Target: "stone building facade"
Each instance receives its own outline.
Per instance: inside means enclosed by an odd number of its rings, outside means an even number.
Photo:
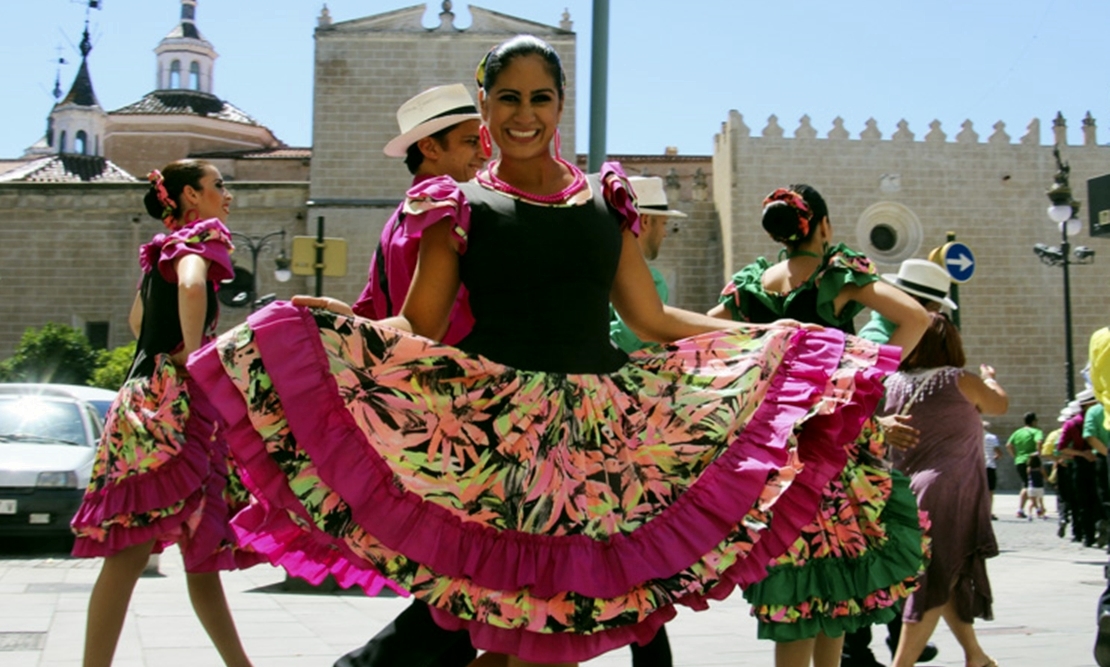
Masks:
[[[805,117],[790,131],[773,117],[756,132],[733,110],[722,124],[712,156],[615,155],[628,173],[664,176],[672,205],[690,215],[675,227],[655,264],[670,282],[673,304],[702,312],[712,306],[727,277],[759,255],[774,257],[779,249],[758,226],[762,198],[775,187],[797,182],[810,182],[828,198],[836,238],[868,253],[882,272],[894,272],[902,259],[925,256],[952,232],[976,252],[976,275],[959,289],[961,324],[971,369],[981,362],[994,365],[1011,396],[1010,414],[991,421],[1004,439],[1028,409],[1042,414],[1042,426],[1051,427],[1064,399],[1062,271],[1039,263],[1032,244],[1059,244],[1059,231],[1046,219],[1044,194],[1058,168],[1051,150],[1054,142],[1070,166],[1074,197],[1087,202],[1086,179],[1110,172],[1110,147],[1098,144],[1094,119],[1084,119],[1082,145],[1067,145],[1062,117],[1044,134],[1036,119],[1016,138],[999,122],[981,136],[970,121],[949,132],[936,123],[919,135],[903,122],[885,133],[874,120],[852,133],[839,122],[820,133]],[[471,6],[471,26],[459,30],[449,2],[443,2],[434,28],[423,25],[429,10],[424,4],[348,21],[333,21],[325,9],[316,27],[313,148],[278,147],[179,149],[211,159],[235,182],[231,228],[256,237],[283,229],[291,236],[315,233],[317,219],[324,218],[325,235],[348,241],[347,276],[324,279],[323,292],[350,301],[358,295],[382,226],[411,181],[402,161],[385,157],[380,149],[397,131],[395,110],[405,99],[430,86],[454,82],[472,85],[475,64],[490,47],[521,31],[536,34],[553,44],[564,59],[569,84],[562,126],[564,151],[575,147],[576,37],[568,16],[558,25],[544,25]],[[0,278],[10,296],[0,307],[0,358],[9,355],[25,328],[54,321],[78,325],[106,322],[110,346],[128,341],[126,317],[137,279],[136,248],[160,228],[141,211],[142,183],[50,183],[4,182],[0,179]],[[1075,356],[1082,367],[1089,333],[1105,323],[1104,307],[1110,264],[1102,239],[1090,237],[1087,224],[1072,246],[1088,245],[1099,253],[1094,264],[1071,267]],[[315,290],[312,277],[275,284],[271,270],[276,244],[259,254],[259,293],[283,297]],[[224,309],[221,328],[243,321],[244,309]],[[250,251],[243,245],[234,257],[239,266],[250,267]]]
[[[970,370],[982,363],[993,365],[1010,396],[1010,413],[990,421],[1003,439],[1020,425],[1023,412],[1037,411],[1042,428],[1052,429],[1066,394],[1062,269],[1042,264],[1032,250],[1035,243],[1060,244],[1060,230],[1046,217],[1046,189],[1052,185],[1057,168],[1052,145],[1044,145],[1039,119],[1032,121],[1020,139],[1011,138],[1002,123],[996,123],[990,136],[980,137],[969,120],[951,138],[935,120],[924,137],[918,137],[902,122],[893,134],[884,137],[873,120],[854,138],[839,122],[822,138],[805,118],[790,138],[772,117],[762,131],[754,134],[737,111],[731,111],[715,140],[713,163],[714,199],[721,222],[723,280],[758,255],[774,256],[779,250],[759,224],[762,197],[775,188],[800,181],[815,186],[828,201],[835,238],[869,254],[881,272],[895,272],[901,259],[926,257],[931,249],[944,244],[949,231],[975,252],[975,275],[959,288],[961,330]],[[1091,237],[1087,209],[1082,209],[1083,231],[1071,240],[1073,246],[1087,246],[1101,253],[1091,265],[1071,266],[1073,341],[1077,372],[1085,364],[1089,334],[1107,324],[1105,303],[1110,276],[1110,243]],[[1069,166],[1074,198],[1089,201],[1086,179],[1110,172],[1110,146],[1098,145],[1095,120],[1083,119],[1083,145],[1067,145],[1065,119],[1057,116],[1048,139],[1058,145]],[[874,234],[879,226],[886,226],[885,234]]]
[[[348,276],[327,281],[327,291],[339,298],[354,299],[365,282],[365,272],[383,226],[411,184],[411,176],[400,159],[385,157],[381,149],[398,131],[395,111],[405,100],[430,87],[460,82],[475,90],[475,68],[482,56],[497,44],[519,33],[532,33],[549,42],[560,54],[569,82],[561,126],[565,156],[572,160],[575,140],[575,72],[576,36],[565,21],[562,27],[534,23],[470,5],[471,25],[464,30],[455,26],[450,2],[443,2],[437,27],[425,28],[423,22],[428,7],[422,4],[350,21],[333,22],[325,8],[316,31],[313,140],[311,171],[311,229],[319,217],[324,218],[325,236],[346,238],[348,245]]]

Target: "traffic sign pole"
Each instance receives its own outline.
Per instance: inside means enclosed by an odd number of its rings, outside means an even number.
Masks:
[[[954,303],[958,306],[960,305],[959,292],[959,283],[953,281],[950,287],[950,297]],[[958,307],[951,312],[951,318],[957,329],[961,330],[961,325],[960,308]],[[951,243],[956,242],[956,233],[949,231],[946,235],[946,242]]]

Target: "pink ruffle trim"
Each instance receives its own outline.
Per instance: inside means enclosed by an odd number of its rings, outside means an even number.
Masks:
[[[152,540],[156,541],[156,553],[171,544],[179,543],[187,572],[202,572],[245,568],[263,562],[263,555],[233,549],[235,535],[229,524],[231,514],[223,495],[227,481],[220,466],[226,466],[227,446],[225,440],[212,438],[218,413],[196,388],[190,387],[189,417],[185,426],[185,443],[179,455],[156,469],[113,482],[108,486],[86,495],[70,526],[76,535],[72,554],[77,557],[100,557],[113,555],[124,549]],[[130,527],[120,522],[123,517],[173,506],[183,501],[184,505],[176,512],[146,525]]]
[[[606,202],[622,221],[622,229],[629,229],[638,237],[641,231],[640,215],[636,208],[636,201],[635,194],[626,175],[618,162],[603,162],[599,172],[603,190],[603,196]]]
[[[415,185],[406,192],[406,200],[403,204],[404,220],[404,232],[407,237],[419,238],[425,230],[443,219],[453,219],[452,234],[459,242],[459,254],[465,254],[469,234],[471,209],[457,182],[447,175],[423,181]]]
[[[158,234],[149,242],[140,248],[139,262],[143,273],[147,273],[157,267],[163,278],[176,285],[177,279],[174,263],[176,259],[187,254],[196,254],[210,261],[208,273],[208,281],[218,282],[234,278],[234,270],[230,257],[232,247],[229,230],[217,218],[213,218],[193,223],[169,234]]]
[[[470,579],[482,586],[511,591],[528,585],[538,597],[569,590],[595,597],[614,597],[647,580],[670,577],[713,549],[750,509],[764,487],[768,474],[786,464],[786,440],[831,378],[830,360],[838,360],[844,349],[841,333],[799,331],[766,399],[738,439],[674,505],[633,533],[598,543],[583,536],[560,537],[498,532],[462,520],[395,487],[385,463],[366,453],[371,447],[340,400],[311,313],[285,304],[275,304],[250,317],[258,346],[284,405],[316,405],[317,409],[286,412],[291,428],[325,480],[350,505],[354,522],[373,527],[373,535],[388,547],[447,576]],[[237,457],[268,502],[289,512],[263,510],[266,522],[257,514],[245,513],[235,520],[243,540],[302,572],[320,565],[330,572],[350,566],[335,559],[357,558],[338,540],[316,531],[248,421],[242,397],[226,375],[212,346],[190,360],[193,377],[208,390],[232,427],[229,439]],[[852,410],[810,420],[800,436],[801,455],[807,466],[775,504],[771,529],[754,535],[759,552],[738,562],[711,591],[682,599],[682,603],[702,608],[708,598],[725,598],[734,587],[762,579],[769,559],[785,550],[816,512],[822,488],[844,464],[843,434],[856,432],[881,395],[881,375],[890,362],[858,372]],[[614,647],[652,634],[653,618],[662,616],[665,606],[637,628],[550,640],[568,651],[563,657],[583,658],[586,647]],[[521,654],[520,642],[494,638],[521,635],[519,630],[498,630],[470,623],[476,645]],[[376,585],[370,572],[351,575],[361,586]],[[291,528],[301,535],[290,539]]]

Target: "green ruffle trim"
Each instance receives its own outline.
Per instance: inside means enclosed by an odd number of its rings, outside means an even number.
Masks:
[[[747,321],[748,302],[755,299],[781,317],[795,296],[815,286],[818,291],[817,302],[817,311],[823,323],[839,326],[851,321],[865,306],[853,301],[847,303],[838,315],[833,312],[835,299],[845,285],[863,286],[879,280],[873,266],[867,257],[843,244],[837,244],[826,251],[821,266],[805,283],[786,295],[767,294],[762,285],[762,276],[773,264],[763,257],[744,267],[731,278],[735,292],[728,290],[720,296],[720,303],[724,303],[735,321]]]
[[[819,631],[833,637],[871,624],[888,622],[895,615],[894,606],[915,588],[915,581],[927,565],[929,540],[924,533],[915,498],[904,475],[891,470],[892,488],[881,517],[887,534],[886,540],[856,559],[821,558],[811,560],[802,566],[780,565],[770,568],[767,578],[744,591],[745,598],[753,604],[753,613],[759,621],[759,637],[776,641],[789,641],[812,637]]]

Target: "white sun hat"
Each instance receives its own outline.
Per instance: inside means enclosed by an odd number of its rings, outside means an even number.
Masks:
[[[480,114],[470,94],[463,84],[453,84],[431,88],[424,91],[406,101],[397,111],[397,120],[401,134],[388,141],[383,150],[384,154],[391,157],[404,157],[412,144],[439,131],[468,120],[480,120]]]
[[[880,277],[887,282],[910,294],[942,304],[953,310],[959,306],[948,297],[951,278],[947,271],[939,265],[931,261],[919,259],[906,259],[900,266],[897,274],[884,274]]]
[[[644,215],[655,215],[667,217],[686,218],[686,214],[680,211],[670,209],[664,187],[662,177],[646,176],[630,176],[629,180],[635,194],[637,202],[637,211]]]

